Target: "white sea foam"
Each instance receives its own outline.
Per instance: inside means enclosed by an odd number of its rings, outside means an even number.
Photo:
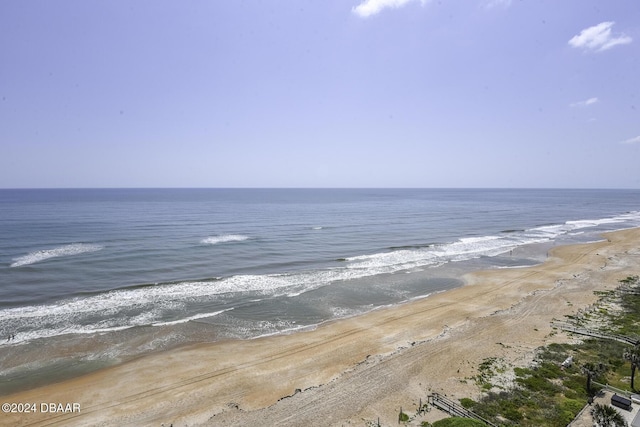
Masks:
[[[204,281],[187,281],[175,283],[116,290],[86,297],[78,297],[44,305],[0,309],[0,331],[16,331],[16,340],[24,340],[67,333],[84,333],[110,331],[144,325],[169,325],[219,315],[221,311],[209,311],[205,313],[194,313],[193,307],[211,302],[214,306],[226,294],[246,293],[251,298],[262,295],[269,297],[281,295],[295,296],[340,281],[359,279],[376,275],[414,269],[435,267],[448,262],[460,261],[503,253],[522,245],[548,241],[563,235],[579,233],[597,224],[617,223],[623,217],[626,224],[640,223],[640,212],[632,212],[620,217],[598,220],[570,221],[564,224],[550,225],[498,235],[468,237],[447,243],[418,248],[394,250],[346,258],[346,262],[332,268],[275,274],[238,275],[220,279]],[[70,255],[101,249],[98,245],[77,244],[31,254],[30,263],[56,256]],[[211,242],[238,241],[247,240],[248,236],[226,235],[209,238]],[[14,260],[26,265],[27,258]],[[278,325],[277,330],[286,329],[287,325]]]
[[[305,288],[321,285],[328,278],[323,275],[314,280],[312,273],[296,275],[241,275],[215,281],[185,282],[111,291],[87,297],[78,297],[49,304],[19,307],[0,310],[0,331],[16,331],[16,339],[25,340],[71,333],[84,333],[114,331],[142,325],[169,325],[217,315],[220,311],[197,314],[172,321],[163,321],[168,317],[175,317],[187,312],[190,305],[210,301],[214,302],[221,294],[244,292],[272,293],[280,288],[301,286]]]
[[[336,307],[331,307],[331,311],[334,318],[346,318],[353,317],[357,315],[361,314],[365,311],[374,309],[374,305],[369,305],[365,308],[361,308],[363,307],[358,308]]]
[[[153,323],[153,326],[166,326],[179,324],[184,323],[195,320],[206,318],[214,317],[218,315],[228,311],[233,310],[233,308],[228,308],[230,309],[216,311],[216,312],[207,313],[203,313],[195,315],[181,319],[173,321],[159,322]]]
[[[84,333],[114,331],[137,326],[152,325],[174,324],[198,318],[211,317],[220,313],[216,311],[193,315],[171,321],[162,320],[168,317],[175,317],[188,312],[190,306],[210,301],[215,303],[223,294],[252,292],[271,296],[276,295],[297,294],[332,283],[337,280],[342,280],[369,275],[366,271],[352,271],[343,267],[337,269],[321,270],[286,274],[240,275],[213,281],[196,281],[116,290],[87,297],[77,297],[44,305],[25,306],[0,310],[0,330],[15,331],[21,340],[25,340],[71,333]]]
[[[201,244],[212,245],[229,242],[237,242],[244,241],[249,239],[249,237],[244,235],[221,235],[217,236],[212,236],[205,238],[201,240]]]
[[[527,236],[537,236],[549,239],[552,239],[564,234],[578,230],[588,229],[610,224],[617,224],[628,223],[630,227],[636,226],[640,225],[640,211],[634,211],[613,217],[596,219],[588,219],[568,221],[562,224],[555,224],[538,227],[527,230]]]
[[[586,220],[568,221],[562,224],[554,224],[537,227],[520,232],[514,232],[502,235],[496,235],[465,237],[453,242],[416,249],[405,249],[358,256],[347,258],[347,267],[351,269],[366,270],[371,274],[392,273],[398,271],[424,267],[434,267],[449,262],[463,261],[484,256],[494,256],[508,252],[522,245],[547,242],[564,235],[572,235],[583,233],[585,229],[610,224],[640,222],[640,212],[631,212],[620,216],[593,220]]]
[[[492,256],[506,252],[525,242],[521,240],[516,240],[512,237],[485,236],[479,237],[463,238],[454,242],[415,249],[405,249],[353,257],[346,259],[349,263],[347,267],[353,269],[368,269],[372,274],[391,273],[403,270],[418,269],[428,267],[436,267],[448,262],[462,261],[485,256]]]
[[[14,262],[9,267],[17,267],[34,264],[48,259],[60,257],[65,257],[103,250],[103,246],[95,244],[74,243],[72,244],[62,246],[51,249],[39,250],[17,258],[12,259]]]
[[[249,332],[249,336],[253,339],[262,338],[277,335],[284,335],[302,331],[308,331],[317,329],[317,325],[295,325],[295,322],[287,321],[280,321],[272,322],[265,321],[257,323],[256,327],[252,328],[244,328],[245,333]],[[255,329],[252,332],[251,329]]]

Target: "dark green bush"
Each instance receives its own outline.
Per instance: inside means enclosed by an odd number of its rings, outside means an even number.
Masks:
[[[469,398],[462,398],[461,400],[460,398],[460,403],[464,408],[468,409],[473,408],[476,404],[477,403],[473,400]]]
[[[452,417],[448,418],[434,422],[432,425],[434,427],[486,427],[486,425],[479,421],[466,418]]]
[[[516,386],[512,390],[497,392],[488,392],[477,402],[471,399],[461,399],[460,403],[466,408],[500,426],[539,427],[548,426],[563,427],[572,421],[580,410],[587,404],[586,377],[582,370],[583,365],[590,363],[596,366],[603,363],[604,372],[594,375],[593,380],[628,388],[622,379],[630,374],[630,365],[621,357],[628,345],[613,340],[597,339],[585,339],[581,344],[551,344],[539,350],[535,368],[514,368]],[[603,310],[599,313],[610,325],[609,331],[626,335],[635,335],[639,329],[640,295],[622,294],[623,313]],[[433,423],[433,427],[455,427],[483,425],[484,424],[454,424],[458,422],[469,423],[475,421],[450,418]],[[493,372],[496,358],[488,358],[479,366],[480,380]],[[561,363],[570,355],[574,357],[573,366],[561,368]],[[614,298],[617,294],[613,292],[602,292],[601,298]],[[633,283],[638,285],[639,279],[632,276]],[[596,386],[592,384],[592,389],[597,390]]]

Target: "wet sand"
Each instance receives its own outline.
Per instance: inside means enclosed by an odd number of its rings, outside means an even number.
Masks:
[[[3,397],[2,402],[35,404],[35,413],[0,413],[0,425],[83,425],[181,426],[208,425],[215,426],[300,425],[323,426],[360,425],[379,419],[383,425],[396,425],[401,406],[408,413],[414,413],[419,401],[435,390],[455,398],[478,397],[480,390],[472,379],[484,358],[497,357],[509,365],[526,365],[532,360],[536,348],[547,343],[567,341],[567,336],[552,329],[550,323],[597,301],[593,291],[615,288],[621,278],[640,273],[640,228],[605,234],[602,242],[553,248],[546,263],[533,267],[476,272],[464,276],[465,286],[396,307],[377,310],[364,315],[325,324],[312,331],[247,340],[238,340],[188,346],[146,356],[74,379]],[[415,422],[443,417],[438,411],[433,410]],[[77,411],[52,413],[49,403],[62,404],[55,409],[81,409]]]

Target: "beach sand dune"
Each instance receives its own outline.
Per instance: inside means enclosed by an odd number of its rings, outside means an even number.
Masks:
[[[595,302],[594,290],[614,289],[620,279],[640,273],[640,228],[605,234],[602,242],[553,248],[544,264],[526,268],[483,271],[465,275],[465,286],[396,307],[377,310],[361,316],[328,323],[313,330],[287,335],[195,345],[150,355],[74,379],[3,397],[3,402],[28,402],[79,403],[81,412],[56,413],[0,414],[0,425],[83,425],[182,426],[186,425],[235,426],[277,425],[282,426],[326,426],[359,425],[378,420],[384,425],[396,425],[401,406],[408,413],[415,412],[419,402],[435,391],[455,398],[478,397],[480,391],[472,377],[478,374],[478,367],[486,358],[495,357],[507,365],[528,365],[540,345],[570,340],[567,336],[552,329],[550,323]],[[433,421],[444,416],[434,409],[422,419]]]

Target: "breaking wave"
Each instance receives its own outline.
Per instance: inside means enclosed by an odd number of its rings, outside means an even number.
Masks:
[[[244,235],[221,235],[217,236],[212,236],[205,238],[201,240],[201,244],[209,245],[213,245],[221,243],[232,242],[237,242],[244,241],[249,239],[249,237]]]
[[[576,235],[590,228],[611,224],[634,226],[640,225],[640,211],[606,219],[569,221],[562,224],[545,225],[524,230],[512,230],[494,235],[464,237],[450,242],[398,247],[374,253],[344,258],[330,266],[306,271],[292,271],[275,274],[242,274],[229,277],[130,287],[87,296],[80,296],[42,305],[11,308],[0,310],[0,331],[15,331],[17,340],[24,340],[70,333],[84,333],[106,331],[145,325],[170,325],[218,315],[234,307],[228,303],[236,298],[268,298],[278,296],[294,296],[336,283],[379,275],[435,267],[447,263],[499,255],[523,245],[548,242],[561,237]],[[41,261],[52,257],[73,255],[102,249],[99,245],[74,244],[53,249],[35,252],[15,260],[13,267]],[[246,240],[250,237],[242,235],[223,235],[206,238],[202,243],[211,244]]]
[[[75,243],[73,244],[66,245],[51,249],[39,250],[17,258],[12,259],[14,262],[9,267],[18,267],[32,264],[47,260],[52,258],[65,257],[103,250],[103,246],[94,244]]]

